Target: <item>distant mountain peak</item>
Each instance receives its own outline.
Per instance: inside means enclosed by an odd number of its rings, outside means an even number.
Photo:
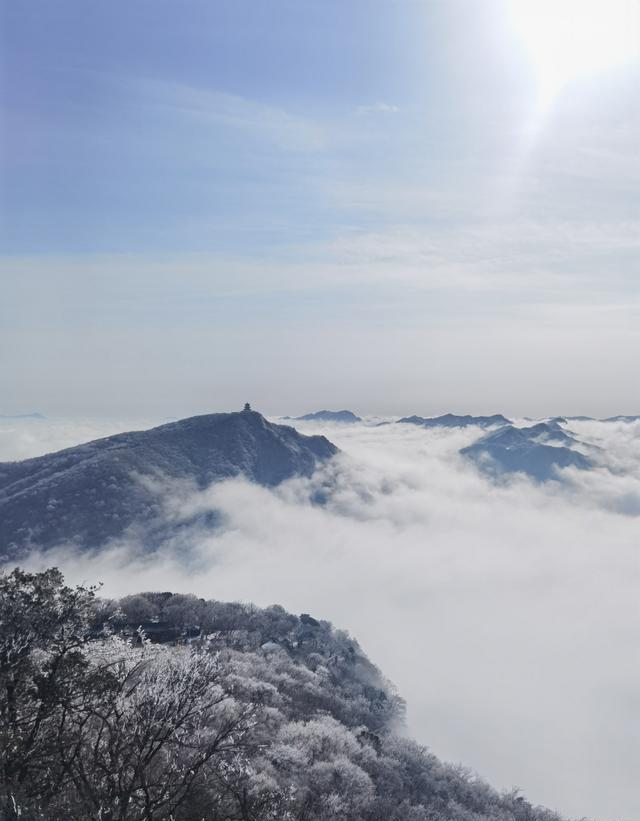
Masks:
[[[558,470],[569,466],[587,470],[592,467],[591,461],[581,453],[572,448],[580,442],[564,430],[556,419],[523,428],[507,425],[487,434],[473,444],[462,449],[460,453],[474,461],[482,470],[495,476],[517,472],[524,473],[538,481],[546,481],[559,478]]]
[[[416,415],[399,419],[397,423],[407,423],[429,428],[436,427],[455,428],[460,427],[477,426],[485,428],[501,425],[506,425],[510,424],[510,420],[500,414],[496,414],[489,416],[457,415],[449,413],[436,417],[421,417]]]
[[[237,412],[202,415],[164,424],[153,429],[119,434],[21,462],[0,463],[0,558],[17,556],[33,545],[48,547],[64,542],[73,542],[84,547],[96,547],[108,539],[122,534],[129,525],[148,522],[157,517],[159,502],[147,484],[135,477],[148,476],[190,481],[202,489],[214,482],[240,475],[263,486],[273,486],[296,475],[311,475],[318,464],[337,453],[337,448],[323,436],[305,436],[289,426],[273,424],[251,409]]]
[[[295,417],[295,421],[321,421],[330,422],[353,423],[361,422],[363,420],[351,411],[347,410],[332,411],[328,410],[320,410],[299,417]]]

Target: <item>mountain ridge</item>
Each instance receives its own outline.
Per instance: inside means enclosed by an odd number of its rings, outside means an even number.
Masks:
[[[423,427],[444,427],[449,428],[475,426],[486,427],[491,427],[495,425],[508,425],[512,422],[501,414],[496,414],[488,416],[457,415],[448,413],[437,417],[422,417],[415,415],[398,419],[396,423],[405,423],[412,424]]]
[[[68,541],[94,548],[110,538],[120,535],[133,523],[153,520],[159,513],[159,500],[135,477],[144,476],[188,479],[201,489],[214,482],[240,475],[266,487],[273,486],[295,475],[311,475],[316,466],[337,453],[338,449],[323,436],[305,436],[290,426],[273,424],[254,411],[200,415],[146,430],[121,433],[22,461],[0,463],[0,557],[14,557],[35,546],[47,548]]]
[[[298,417],[294,417],[294,421],[322,421],[329,422],[352,423],[362,422],[361,418],[349,410],[330,411],[326,409],[309,413]]]
[[[460,450],[461,454],[475,462],[482,470],[496,477],[501,475],[513,473],[523,473],[540,482],[559,478],[557,470],[568,467],[575,467],[585,471],[593,466],[591,460],[579,452],[573,449],[573,445],[581,444],[575,437],[563,430],[559,422],[553,420],[549,422],[541,422],[529,427],[519,428],[512,425],[503,426],[487,434],[472,444]]]

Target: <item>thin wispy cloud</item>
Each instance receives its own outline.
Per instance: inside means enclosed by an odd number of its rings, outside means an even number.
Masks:
[[[140,79],[126,85],[126,93],[130,95],[133,103],[155,111],[166,110],[171,116],[191,119],[195,127],[212,129],[215,134],[219,126],[250,137],[261,143],[266,140],[284,151],[319,151],[324,147],[325,137],[322,124],[309,118],[297,116],[277,106],[267,105],[257,100],[210,88],[201,88],[173,83]]]
[[[15,33],[7,58],[20,82],[8,94],[6,195],[0,349],[11,413],[35,406],[55,414],[104,413],[118,393],[125,414],[163,415],[167,396],[188,395],[187,406],[208,408],[213,398],[203,379],[217,386],[216,403],[234,407],[250,386],[256,402],[270,412],[286,411],[297,396],[306,406],[344,398],[382,413],[393,411],[374,400],[381,382],[407,409],[434,396],[444,406],[474,399],[475,384],[463,350],[482,352],[482,381],[489,406],[505,405],[504,379],[522,399],[516,413],[545,413],[536,403],[541,395],[564,406],[605,416],[640,399],[625,375],[633,365],[634,334],[623,344],[615,311],[630,329],[637,313],[638,221],[634,183],[638,176],[637,66],[572,80],[531,134],[536,92],[526,49],[517,47],[504,3],[492,2],[464,9],[457,3],[377,3],[375,14],[334,2],[324,9],[276,3],[267,20],[242,0],[233,10],[199,5],[194,17],[175,13],[160,21],[143,13],[124,29],[118,16],[105,11],[97,20],[80,13],[74,0],[65,0],[58,18],[73,20],[81,36],[46,38],[47,15],[30,22],[45,44],[31,70],[24,70],[29,28],[18,13],[8,21]],[[133,400],[128,362],[161,382]],[[581,318],[605,305],[596,354]],[[597,407],[585,407],[593,370],[602,385]],[[312,374],[336,383],[333,397],[315,388]],[[74,389],[61,366],[65,361],[89,391]],[[380,354],[375,368],[362,363],[366,349]],[[283,408],[264,405],[275,394],[282,395]],[[362,376],[351,394],[348,372]],[[419,394],[414,378],[418,364],[424,391]],[[301,375],[295,394],[288,373]],[[563,377],[571,366],[573,395]],[[262,388],[266,371],[278,383]],[[378,351],[381,325],[388,347]],[[124,364],[118,373],[111,348]],[[48,409],[41,395],[55,397]]]
[[[356,114],[364,116],[368,115],[383,114],[393,114],[399,112],[400,108],[398,106],[385,102],[379,101],[373,104],[365,104],[357,106],[356,110]]]

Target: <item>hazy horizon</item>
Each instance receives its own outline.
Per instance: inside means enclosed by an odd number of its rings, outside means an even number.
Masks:
[[[555,407],[551,404],[545,413],[532,413],[521,407],[517,413],[502,406],[493,406],[483,402],[450,404],[426,402],[416,404],[387,402],[375,410],[360,403],[319,402],[314,405],[295,403],[286,407],[270,398],[264,406],[252,400],[250,404],[253,410],[272,420],[291,419],[322,410],[336,411],[348,410],[365,420],[386,419],[391,420],[414,415],[430,418],[450,414],[461,416],[486,416],[501,414],[512,420],[588,417],[597,420],[626,416],[640,416],[640,406],[613,407],[607,404],[608,412],[590,413],[583,408],[573,408],[571,412]],[[111,413],[74,411],[51,413],[43,411],[43,406],[12,409],[0,408],[0,419],[8,422],[23,419],[35,422],[44,420],[59,422],[83,419],[89,422],[113,424],[117,427],[123,420],[138,427],[148,427],[194,416],[241,411],[248,397],[243,397],[240,402],[215,403],[189,406],[170,403],[155,410],[135,411],[123,406],[116,412],[115,407]]]
[[[34,408],[51,415],[148,414],[177,415],[237,407],[248,400],[268,414],[299,412],[329,403],[375,413],[497,412],[525,415],[634,413],[640,408],[640,383],[632,378],[640,345],[640,268],[638,45],[632,39],[640,13],[636,0],[576,5],[576,1],[487,0],[483,3],[393,0],[311,3],[190,0],[187,6],[141,0],[87,6],[83,1],[3,3],[2,144],[0,359],[4,385],[3,414]]]

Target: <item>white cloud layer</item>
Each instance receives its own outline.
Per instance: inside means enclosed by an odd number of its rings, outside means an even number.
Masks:
[[[486,481],[456,453],[479,435],[479,431],[427,431],[409,426],[299,427],[328,435],[344,453],[310,480],[293,480],[272,491],[236,479],[200,492],[185,486],[165,487],[167,515],[178,519],[213,508],[222,513],[222,528],[214,534],[190,529],[157,555],[144,556],[133,538],[100,555],[80,557],[61,552],[33,561],[34,567],[58,562],[72,582],[103,580],[108,596],[166,588],[226,600],[248,600],[264,605],[276,602],[295,612],[311,612],[351,631],[408,700],[410,732],[445,759],[465,762],[499,787],[520,786],[532,800],[575,816],[586,815],[606,821],[632,821],[640,816],[636,766],[640,749],[637,722],[640,686],[639,638],[640,424],[577,422],[570,426],[581,439],[601,446],[601,466],[589,473],[572,472],[565,486],[538,487],[521,478],[499,487]],[[26,447],[0,438],[1,459]],[[52,446],[72,437],[53,428]],[[327,497],[323,507],[308,502],[313,494]],[[38,444],[44,451],[47,422],[43,422]],[[88,438],[88,422],[77,430],[78,439]]]
[[[30,458],[57,451],[99,438],[109,436],[127,430],[134,430],[147,428],[170,420],[162,419],[138,419],[134,420],[116,419],[97,420],[93,418],[79,419],[62,418],[50,419],[40,419],[0,418],[0,461],[16,461]]]

